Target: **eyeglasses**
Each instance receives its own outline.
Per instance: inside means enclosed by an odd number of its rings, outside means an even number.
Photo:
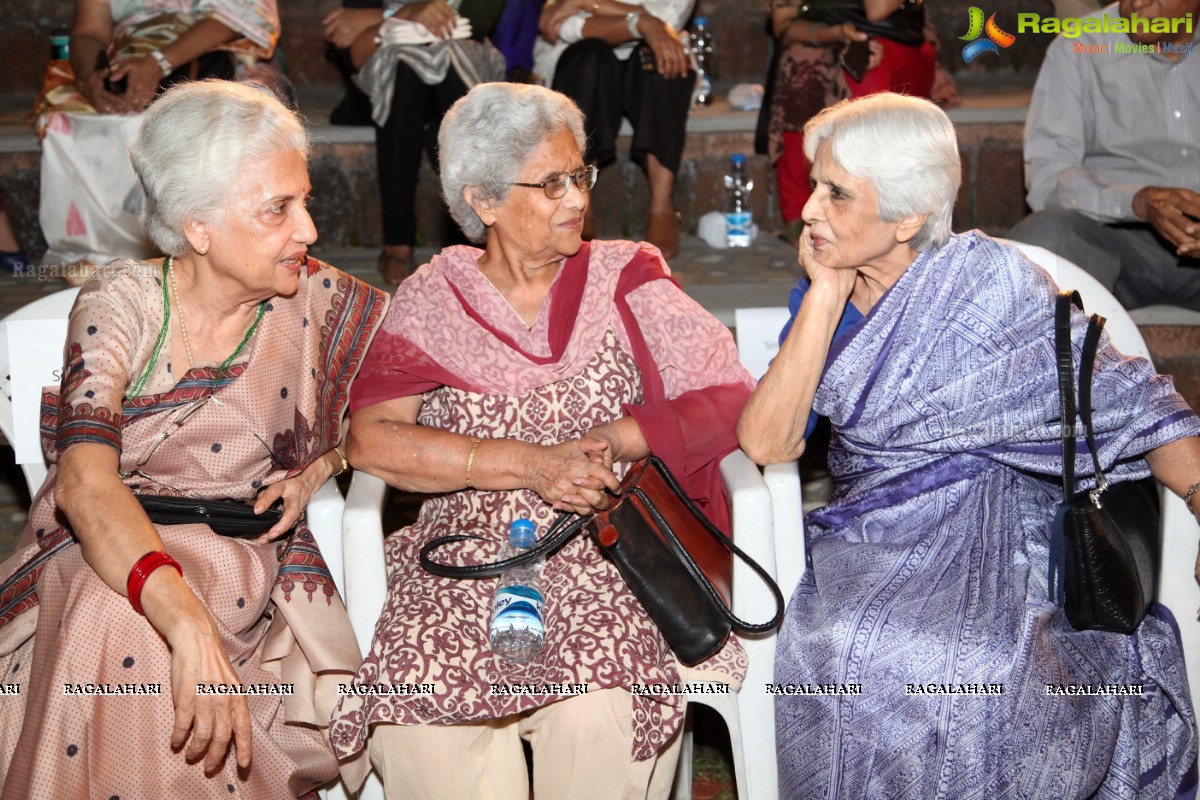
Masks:
[[[175,487],[144,472],[143,468],[148,462],[159,447],[181,428],[186,421],[210,401],[216,405],[225,408],[224,404],[213,393],[201,397],[185,406],[161,433],[156,438],[141,456],[133,470],[121,473],[123,478],[129,477],[135,473],[154,482],[174,489]],[[274,463],[281,468],[288,468],[262,436],[256,432],[248,430],[264,447]]]
[[[598,168],[594,166],[584,166],[572,173],[556,173],[540,183],[530,183],[514,182],[509,185],[533,188],[542,188],[548,199],[561,199],[567,192],[572,180],[581,192],[587,193],[595,186],[598,176]]]

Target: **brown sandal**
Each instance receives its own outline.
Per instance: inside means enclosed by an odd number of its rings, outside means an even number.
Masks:
[[[398,246],[399,253],[393,252],[389,253],[386,248],[381,252],[378,262],[378,269],[385,282],[390,286],[397,287],[412,272],[413,252],[411,246]]]
[[[681,218],[679,212],[665,213],[653,213],[649,215],[649,220],[645,236],[645,241],[658,247],[665,259],[669,260],[678,255],[679,249]]]

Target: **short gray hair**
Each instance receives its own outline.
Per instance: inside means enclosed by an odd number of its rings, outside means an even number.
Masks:
[[[227,197],[243,162],[268,158],[284,151],[297,151],[307,157],[309,150],[307,134],[297,114],[283,105],[265,86],[214,80],[178,84],[149,106],[130,154],[145,193],[144,225],[151,240],[165,255],[182,256],[190,249],[183,231],[188,220],[215,221],[224,213]]]
[[[508,83],[489,83],[478,85],[456,102],[446,114],[439,131],[438,142],[442,193],[451,215],[471,241],[482,244],[486,238],[486,227],[464,197],[466,187],[475,187],[477,198],[498,204],[503,202],[527,161],[541,144],[563,130],[571,131],[582,153],[586,147],[583,114],[572,100],[562,94],[540,86]]]
[[[953,209],[961,181],[961,165],[955,131],[945,112],[928,100],[891,93],[880,93],[839,103],[818,113],[805,126],[804,152],[812,162],[820,144],[828,139],[832,148],[831,154],[842,169],[871,183],[878,195],[878,215],[884,222],[897,222],[911,215],[928,214],[927,221],[908,244],[915,251],[944,244],[950,236]]]

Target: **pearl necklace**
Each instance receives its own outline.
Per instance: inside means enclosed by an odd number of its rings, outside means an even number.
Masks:
[[[190,344],[176,282],[173,261],[168,257],[170,263],[168,268],[171,287],[175,300],[179,315],[179,322],[186,354],[188,358],[189,367],[194,366],[195,362],[191,351]]]

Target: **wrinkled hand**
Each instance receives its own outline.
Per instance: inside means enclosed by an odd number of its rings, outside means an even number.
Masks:
[[[328,478],[332,474],[332,470],[324,466],[326,459],[321,458],[296,475],[263,488],[255,498],[254,509],[256,514],[261,514],[282,497],[284,503],[282,516],[279,522],[255,541],[260,543],[269,542],[287,533],[307,506],[313,495]]]
[[[382,20],[381,10],[374,8],[339,8],[330,12],[322,21],[324,38],[340,49],[348,49],[361,34],[372,27],[380,24]]]
[[[112,82],[125,77],[127,81],[126,91],[118,97],[120,113],[138,113],[145,109],[156,96],[159,82],[163,76],[159,63],[149,56],[128,58],[119,58],[114,62],[110,71]]]
[[[798,261],[814,288],[819,282],[833,285],[839,296],[848,300],[853,290],[858,274],[857,268],[833,268],[825,266],[818,261],[813,247],[811,226],[806,224],[799,240]]]
[[[614,455],[619,444],[614,434],[605,425],[592,429],[579,440],[579,448],[593,463],[600,464],[611,470],[614,462]]]
[[[679,35],[670,25],[651,15],[643,13],[639,21],[639,29],[645,42],[653,51],[658,72],[665,78],[684,77],[691,67],[688,47],[682,42]]]
[[[1150,223],[1159,234],[1175,245],[1177,255],[1184,256],[1200,257],[1200,194],[1184,188],[1166,187],[1143,187],[1134,197],[1131,208],[1138,217]]]
[[[216,626],[201,605],[199,618],[181,620],[168,630],[167,639],[171,654],[171,678],[175,715],[170,744],[174,751],[182,750],[189,764],[203,757],[205,773],[211,775],[218,770],[232,744],[241,769],[249,768],[252,754],[252,731],[248,706],[243,696],[224,694],[196,694],[196,684],[214,684],[237,685],[241,680],[230,663],[219,638]]]
[[[610,492],[615,492],[620,485],[611,468],[611,459],[606,466],[602,455],[598,461],[592,458],[598,451],[595,444],[589,444],[590,452],[584,452],[578,440],[540,448],[540,452],[526,463],[525,484],[556,510],[586,515],[607,509],[611,501]]]
[[[98,70],[92,72],[87,78],[76,82],[77,87],[92,107],[102,114],[117,113],[123,113],[123,100],[122,96],[111,94],[104,87],[103,78],[109,74],[110,70]]]
[[[404,6],[395,14],[396,18],[416,22],[424,26],[431,34],[444,41],[453,37],[457,16],[456,10],[443,0],[428,0],[424,2],[415,2]]]

